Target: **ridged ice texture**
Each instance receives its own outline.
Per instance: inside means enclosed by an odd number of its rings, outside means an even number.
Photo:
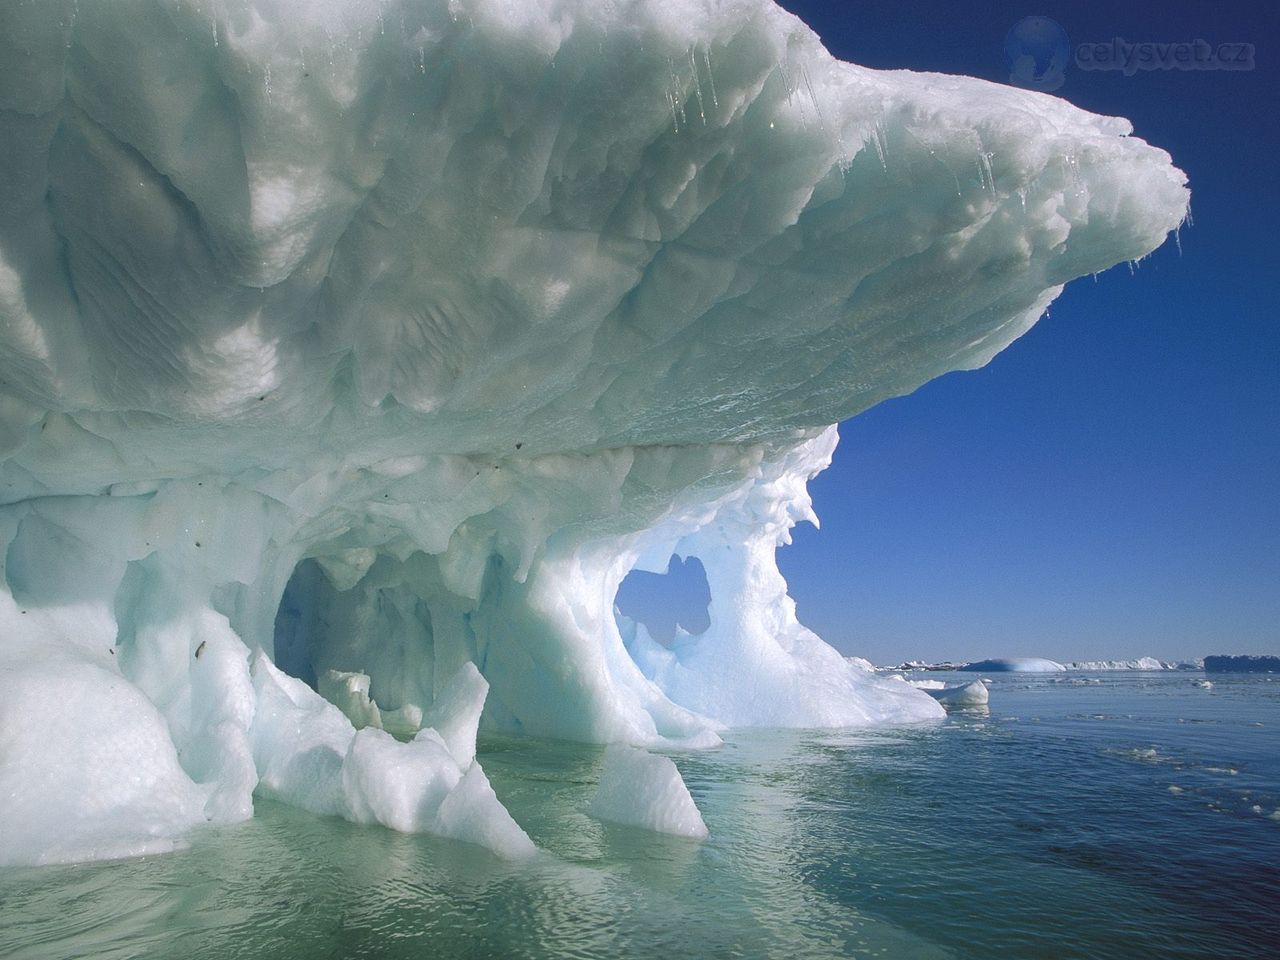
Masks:
[[[149,838],[100,850],[152,849],[186,822],[244,818],[267,774],[328,756],[263,752],[264,697],[284,709],[257,649],[311,683],[333,671],[369,677],[369,712],[421,721],[443,743],[474,739],[473,698],[443,695],[471,663],[488,686],[481,725],[494,731],[645,744],[713,745],[721,724],[848,724],[937,716],[932,699],[860,672],[797,623],[772,551],[810,511],[804,482],[829,461],[835,422],[950,369],[977,367],[1028,328],[1068,279],[1147,254],[1184,216],[1185,178],[1120,119],[1092,116],[1050,97],[958,77],[869,71],[834,61],[801,23],[763,0],[729,2],[153,0],[6,0],[0,6],[0,677],[0,782],[0,822],[20,808],[37,837],[42,809],[76,815],[86,834],[128,821]],[[338,709],[286,682],[294,711],[335,754],[348,816],[455,833],[513,852],[484,778],[432,746],[413,747],[418,766],[395,782],[395,749],[374,730],[349,741]],[[634,565],[661,569],[672,551],[701,555],[712,591],[711,630],[668,651],[612,614],[615,588]],[[102,736],[102,723],[127,729],[147,772]],[[67,808],[61,790],[93,788],[104,808]],[[461,774],[450,801],[404,799]],[[0,859],[59,857],[38,844],[0,849]],[[44,748],[46,728],[69,750]],[[48,690],[44,719],[32,690]]]

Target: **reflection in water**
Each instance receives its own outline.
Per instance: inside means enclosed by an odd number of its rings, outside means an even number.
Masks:
[[[740,731],[720,750],[675,756],[712,833],[704,844],[602,823],[583,813],[599,775],[601,750],[577,745],[504,740],[485,743],[480,757],[501,799],[544,851],[530,862],[510,865],[468,845],[319,818],[264,800],[250,823],[196,834],[188,851],[118,863],[0,871],[0,956],[19,958],[552,957],[1217,957],[1265,955],[1280,933],[1273,906],[1280,898],[1280,697],[1264,684],[1238,680],[1205,692],[1181,677],[1112,679],[1083,687],[1016,678],[993,686],[993,714],[956,714],[936,726],[863,732]]]

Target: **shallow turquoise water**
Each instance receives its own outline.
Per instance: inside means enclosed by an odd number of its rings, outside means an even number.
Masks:
[[[16,958],[643,957],[1163,958],[1276,956],[1280,941],[1280,684],[1260,677],[1219,679],[1206,691],[1183,674],[1094,674],[1095,679],[995,676],[990,716],[957,715],[934,727],[863,732],[740,731],[718,751],[674,755],[712,832],[704,844],[603,825],[581,813],[598,777],[600,751],[575,745],[508,741],[487,743],[480,756],[500,797],[545,852],[531,863],[507,864],[472,846],[313,817],[264,800],[253,822],[194,836],[191,849],[173,855],[113,863],[0,871],[0,956]]]

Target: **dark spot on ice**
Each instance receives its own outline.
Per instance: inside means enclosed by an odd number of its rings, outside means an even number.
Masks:
[[[20,613],[25,615],[27,612],[27,610],[23,609],[25,610],[21,610]]]
[[[517,442],[515,445],[515,449],[519,450],[522,448],[523,444],[522,442]]]
[[[257,397],[258,401],[265,401],[265,395],[264,395]]]
[[[194,655],[196,659],[199,659],[204,651],[207,641],[202,640],[195,650]]]
[[[195,545],[198,549],[199,548],[201,547],[201,543],[199,541],[195,541]]]

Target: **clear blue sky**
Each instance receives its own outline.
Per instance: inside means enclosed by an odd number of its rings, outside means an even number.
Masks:
[[[834,465],[810,485],[823,528],[802,527],[779,558],[803,621],[840,649],[881,663],[1031,654],[1064,659],[1150,655],[1176,659],[1212,653],[1280,653],[1280,362],[1277,156],[1280,152],[1280,12],[1259,3],[1133,5],[1112,2],[960,5],[939,2],[901,6],[785,0],[838,57],[868,66],[962,73],[1006,83],[1004,36],[1023,16],[1042,15],[1059,22],[1074,45],[1108,40],[1246,42],[1256,47],[1253,71],[1085,71],[1070,63],[1058,95],[1094,112],[1130,117],[1137,135],[1168,150],[1190,177],[1194,226],[1182,231],[1182,253],[1170,242],[1131,274],[1127,266],[1070,285],[1040,324],[981,371],[952,374],[846,422]],[[667,605],[687,620],[698,596],[696,583],[678,590]],[[619,601],[634,602],[645,584],[628,583]]]

